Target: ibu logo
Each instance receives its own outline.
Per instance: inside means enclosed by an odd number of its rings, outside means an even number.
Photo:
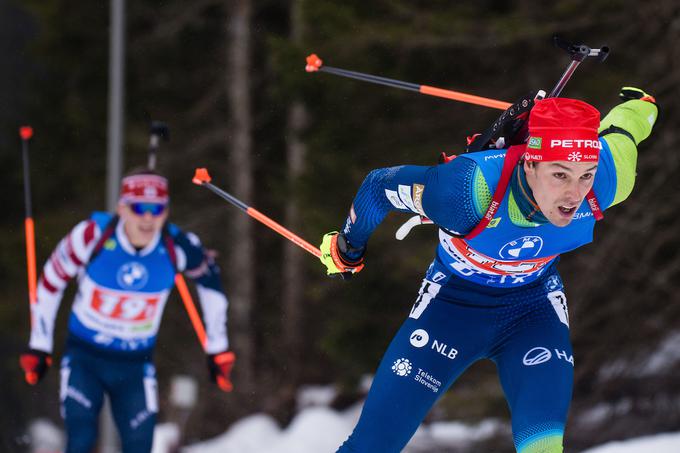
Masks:
[[[542,145],[542,138],[540,137],[530,137],[530,138],[527,145],[528,148],[537,149],[541,149]]]
[[[116,275],[118,284],[123,288],[131,290],[137,290],[143,288],[146,284],[149,277],[149,273],[145,266],[138,262],[133,262],[126,263],[120,267]]]

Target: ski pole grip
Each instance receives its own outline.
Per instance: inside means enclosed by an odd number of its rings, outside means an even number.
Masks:
[[[609,54],[610,50],[608,46],[603,46],[599,49],[595,49],[600,51],[598,53],[596,56],[598,61],[601,62],[605,61]]]
[[[596,57],[598,61],[603,62],[607,57],[610,50],[608,46],[603,46],[599,49],[595,49],[583,44],[574,44],[564,39],[558,35],[553,35],[553,42],[554,46],[565,50],[570,56],[573,61],[581,62],[588,57]]]

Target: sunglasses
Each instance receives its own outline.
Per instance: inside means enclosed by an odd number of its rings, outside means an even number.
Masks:
[[[129,205],[132,211],[137,215],[142,216],[147,213],[149,213],[153,216],[159,216],[164,212],[166,208],[166,204],[144,202],[130,203]]]

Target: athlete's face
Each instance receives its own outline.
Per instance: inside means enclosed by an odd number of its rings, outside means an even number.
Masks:
[[[592,187],[598,163],[588,162],[555,161],[551,162],[532,163],[524,162],[524,168],[528,184],[540,209],[547,219],[555,226],[562,227],[570,223],[576,211]]]
[[[133,246],[138,247],[144,247],[152,241],[156,233],[160,231],[166,221],[168,214],[168,207],[165,205],[160,205],[149,203],[139,203],[133,204],[119,203],[117,210],[119,216],[124,222],[124,229],[127,236]]]

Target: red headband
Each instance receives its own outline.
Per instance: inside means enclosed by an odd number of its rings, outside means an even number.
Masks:
[[[124,177],[121,183],[120,203],[148,202],[166,204],[169,200],[168,187],[168,183],[167,179],[159,175],[147,174],[141,174]]]
[[[562,161],[585,162],[598,162],[601,145],[598,136],[598,130],[600,122],[600,114],[594,107],[582,101],[564,98],[551,98],[537,101],[530,113],[528,126],[529,135],[524,156],[525,161]]]

